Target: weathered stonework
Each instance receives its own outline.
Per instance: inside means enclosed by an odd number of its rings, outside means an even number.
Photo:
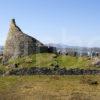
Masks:
[[[38,48],[42,46],[43,48],[44,45],[40,42],[34,38],[30,36],[29,36],[21,31],[21,30],[16,24],[15,19],[12,19],[11,21],[9,30],[7,39],[5,44],[4,51],[3,56],[4,54],[4,58],[8,59],[13,57],[14,58],[20,57],[28,55],[35,53],[36,53],[37,49]]]

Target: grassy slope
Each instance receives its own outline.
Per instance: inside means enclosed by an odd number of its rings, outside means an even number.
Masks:
[[[98,75],[94,75],[96,76],[90,75],[92,76],[14,76],[0,77],[0,100],[99,100],[100,96],[100,84],[96,85],[91,85],[82,82],[82,79],[84,79],[88,78],[94,80],[98,80],[99,84],[100,82],[100,76]],[[80,99],[77,99],[78,98]]]
[[[10,59],[9,61],[9,65],[5,66],[2,66],[2,64],[0,64],[0,70],[5,70],[7,71],[12,69],[14,67],[10,67],[13,65],[17,63],[20,64],[17,66],[21,68],[24,67],[35,67],[33,66],[42,67],[52,67],[57,64],[61,67],[70,68],[75,68],[90,69],[96,69],[100,70],[100,67],[91,66],[91,64],[92,60],[87,57],[76,57],[63,55],[59,55],[56,59],[56,55],[51,53],[38,53],[40,54],[35,54],[28,56],[20,58],[14,59]]]
[[[19,63],[19,66],[22,67],[31,67],[35,66],[40,67],[49,67],[54,61],[53,56],[54,58],[55,54],[49,53],[41,53],[39,54],[35,54],[21,58],[15,59],[11,59],[9,62],[10,64]]]
[[[36,54],[29,56],[21,58],[14,60],[16,59],[8,61],[11,63],[9,64],[19,63],[19,67],[31,67],[35,66],[42,67],[52,67],[51,65],[53,64],[54,66],[57,62],[60,67],[73,68],[82,68],[86,69],[87,68],[92,68],[90,69],[95,68],[97,67],[92,67],[91,64],[92,60],[87,57],[75,57],[63,55],[61,55],[56,58],[55,59],[55,54],[49,53],[39,53],[41,54]]]
[[[71,68],[90,68],[90,66],[89,66],[91,62],[92,61],[87,59],[89,58],[85,57],[75,57],[63,55],[61,56],[60,56],[57,58],[58,60],[59,65],[64,67]]]

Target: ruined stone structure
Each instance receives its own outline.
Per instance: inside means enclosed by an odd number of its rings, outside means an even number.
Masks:
[[[4,51],[4,55],[3,53],[4,57],[4,58],[8,59],[13,57],[15,58],[24,56],[29,55],[35,53],[39,50],[39,48],[44,46],[44,44],[40,42],[36,39],[30,36],[29,36],[21,31],[21,30],[16,24],[15,19],[12,19],[11,21],[9,30],[7,39],[5,44]]]

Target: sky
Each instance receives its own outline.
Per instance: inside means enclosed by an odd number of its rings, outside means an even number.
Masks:
[[[72,46],[87,46],[100,47],[100,0],[0,0],[0,45],[4,45],[7,35],[7,33],[9,29],[9,23],[12,18],[15,18],[16,20],[17,25],[21,28],[24,33],[28,33],[27,34],[36,38],[45,44],[50,43],[71,45]]]

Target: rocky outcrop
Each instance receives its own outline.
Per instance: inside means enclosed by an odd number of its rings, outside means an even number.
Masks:
[[[27,35],[28,34],[23,33],[21,29],[16,25],[15,19],[12,19],[11,21],[9,30],[7,39],[5,44],[4,51],[3,56],[4,54],[4,59],[7,60],[8,60],[8,59],[13,57],[14,58],[20,57],[28,55],[35,53],[36,53],[37,49],[38,50],[37,48],[45,46],[43,44],[36,39],[32,37]]]

